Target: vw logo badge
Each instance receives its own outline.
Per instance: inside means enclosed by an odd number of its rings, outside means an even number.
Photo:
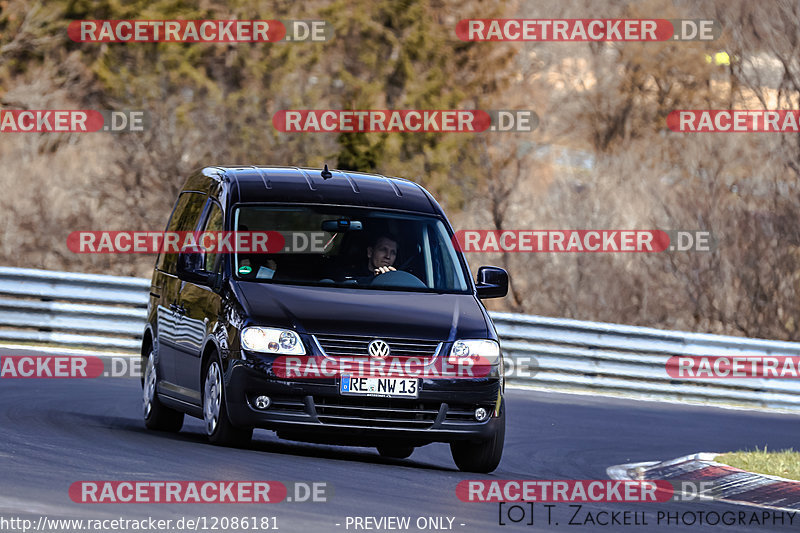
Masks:
[[[385,341],[377,339],[370,342],[368,346],[368,352],[371,357],[381,359],[385,358],[389,355],[390,351],[389,345]]]

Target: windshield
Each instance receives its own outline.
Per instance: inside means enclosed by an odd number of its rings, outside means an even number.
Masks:
[[[338,286],[362,289],[389,289],[442,292],[466,292],[468,288],[463,271],[444,223],[435,217],[404,214],[361,208],[321,206],[258,206],[239,206],[233,213],[233,226],[237,231],[258,232],[278,232],[282,241],[281,249],[274,253],[234,253],[233,270],[238,279],[269,283]],[[270,233],[268,238],[275,238],[276,233]]]

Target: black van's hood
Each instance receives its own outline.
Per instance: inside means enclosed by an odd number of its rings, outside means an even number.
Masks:
[[[290,328],[302,333],[335,333],[349,335],[367,335],[427,339],[442,341],[460,338],[488,338],[489,332],[482,307],[472,294],[443,294],[322,287],[293,286],[240,281],[232,284],[240,296],[251,324]]]

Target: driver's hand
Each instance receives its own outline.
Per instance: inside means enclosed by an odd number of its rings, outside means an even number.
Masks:
[[[373,271],[376,276],[381,274],[386,273],[397,270],[394,267],[390,266],[383,266],[378,268],[377,268]]]

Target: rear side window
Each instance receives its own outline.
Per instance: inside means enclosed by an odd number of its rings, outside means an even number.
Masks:
[[[198,221],[205,205],[206,195],[201,193],[191,192],[184,192],[179,196],[171,218],[167,228],[167,232],[182,231],[192,231],[196,229]],[[157,261],[157,268],[171,274],[176,274],[177,258],[178,254],[167,254],[161,253]]]

